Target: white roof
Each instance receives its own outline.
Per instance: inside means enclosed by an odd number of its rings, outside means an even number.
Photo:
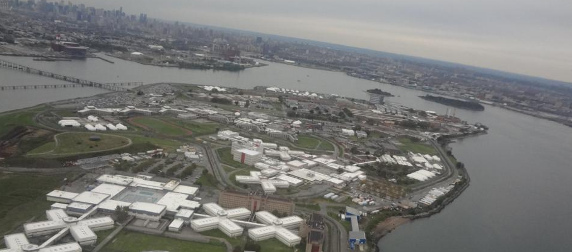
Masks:
[[[333,177],[328,180],[328,181],[336,185],[338,185],[344,183],[344,181],[340,179],[336,178],[333,178]]]
[[[77,202],[73,202],[67,206],[69,207],[67,208],[72,208],[76,209],[87,210],[92,207],[92,204],[89,204]]]
[[[223,219],[219,221],[219,224],[220,228],[229,231],[230,233],[239,232],[240,232],[244,229],[232,221],[228,219]]]
[[[195,201],[188,200],[186,199],[190,196],[189,195],[180,193],[172,192],[168,192],[157,202],[155,203],[157,204],[166,206],[167,210],[173,212],[177,212],[178,208],[182,206],[194,209],[199,207],[200,205],[201,204]]]
[[[133,179],[133,177],[126,176],[120,175],[115,175],[103,174],[105,175],[101,175],[97,180],[98,182],[105,183],[103,182],[108,183],[126,186],[132,183]]]
[[[178,229],[182,227],[184,223],[184,220],[177,218],[173,220],[168,227],[171,228],[176,228]]]
[[[246,149],[241,149],[237,150],[237,152],[242,153],[246,154],[244,155],[255,156],[260,154],[260,152],[252,150]]]
[[[303,219],[297,216],[289,216],[280,219],[282,222],[282,226],[289,228],[296,226],[298,226],[303,223]]]
[[[68,216],[63,209],[54,209],[52,210],[47,210],[46,213],[48,220],[53,221],[57,221],[62,219]]]
[[[227,217],[231,219],[238,218],[243,218],[248,217],[251,215],[251,211],[245,208],[233,208],[235,209],[230,209],[226,210],[227,216]]]
[[[300,237],[294,234],[288,230],[284,228],[278,228],[276,231],[276,236],[277,236],[291,243],[299,242],[301,239]]]
[[[129,208],[130,210],[139,211],[143,211],[151,213],[160,214],[165,210],[166,206],[164,205],[155,204],[151,203],[143,202],[135,202],[131,204]]]
[[[57,245],[52,246],[40,249],[38,252],[81,252],[82,250],[81,246],[78,243],[74,242],[73,243],[69,243]]]
[[[344,169],[349,172],[354,172],[360,170],[361,168],[357,166],[351,165],[346,165]]]
[[[109,195],[105,194],[97,193],[88,191],[84,191],[77,196],[73,199],[74,202],[78,202],[92,204],[97,205],[104,201],[105,199],[109,198]]]
[[[307,166],[307,163],[297,160],[292,160],[294,161],[287,162],[287,164],[293,167],[300,168]]]
[[[4,236],[4,239],[6,247],[10,249],[20,249],[22,245],[30,244],[25,234],[21,233],[15,233],[17,234],[12,234]]]
[[[185,209],[180,209],[175,216],[176,218],[178,217],[187,219],[192,217],[192,216],[194,212],[193,210]]]
[[[299,179],[283,174],[282,174],[275,178],[286,181],[293,185],[298,185],[302,183],[303,181]]]
[[[78,225],[70,227],[70,232],[76,241],[81,242],[85,241],[96,240],[97,236],[91,229],[86,226],[79,226]]]
[[[208,218],[196,219],[191,220],[191,223],[200,227],[210,226],[214,225],[218,225],[219,221],[219,217],[212,217]]]
[[[249,232],[248,232],[250,236],[259,237],[273,237],[276,231],[276,227],[272,226],[264,226],[266,227],[261,227],[249,229]]]
[[[117,207],[118,206],[122,206],[122,207],[131,205],[131,203],[130,202],[126,202],[108,199],[109,200],[106,200],[97,206],[100,209],[111,211],[114,211]]]
[[[183,185],[179,185],[172,191],[174,192],[181,193],[189,195],[195,195],[199,188],[190,186]]]
[[[255,216],[257,220],[265,224],[272,224],[275,220],[279,219],[268,211],[258,211],[260,212],[256,212],[256,216]]]
[[[68,199],[70,200],[74,198],[79,195],[77,193],[69,192],[58,190],[54,190],[47,194],[48,197],[60,198],[64,199]]]
[[[125,186],[110,184],[103,183],[96,187],[91,190],[91,192],[93,192],[110,195],[110,197],[113,197],[118,194],[126,188]]]
[[[79,221],[78,224],[78,225],[82,225],[86,226],[90,228],[95,228],[105,226],[110,226],[114,225],[114,220],[107,216],[105,217],[93,218]]]
[[[223,210],[225,210],[217,204],[215,203],[206,203],[202,205],[203,208],[207,214],[215,216],[219,212]]]
[[[26,233],[32,233],[40,231],[57,230],[58,230],[62,229],[66,227],[65,223],[58,221],[42,221],[40,222],[28,223],[24,224],[24,229]]]
[[[262,188],[266,194],[267,193],[276,192],[277,189],[276,188],[273,184],[267,181],[262,181],[261,184]]]
[[[312,181],[320,181],[329,180],[331,177],[327,175],[317,172],[303,168],[304,169],[300,169],[289,172],[288,174],[307,180]]]
[[[57,203],[53,203],[51,206],[52,209],[66,209],[68,205],[69,204],[67,204],[56,202]]]

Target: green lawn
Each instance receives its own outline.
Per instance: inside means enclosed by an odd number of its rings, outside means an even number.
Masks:
[[[170,238],[127,231],[123,231],[117,235],[115,239],[105,247],[102,251],[120,251],[125,252],[158,251],[183,252],[191,251],[196,252],[225,252],[226,248],[223,244],[207,243],[203,243],[187,241]]]
[[[295,144],[298,146],[302,148],[313,149],[317,147],[320,142],[320,140],[316,138],[305,135],[300,135],[298,136],[298,140]]]
[[[198,180],[197,178],[196,184],[206,187],[209,187],[216,188],[218,182],[214,176],[208,173],[202,175],[201,176]]]
[[[52,141],[44,144],[39,147],[36,148],[31,151],[30,151],[26,154],[39,154],[51,151],[56,147],[55,144],[56,143]]]
[[[169,152],[175,151],[176,149],[182,145],[182,143],[178,141],[169,139],[162,138],[148,137],[142,135],[128,134],[124,134],[126,135],[121,135],[130,138],[133,142],[134,144],[141,143],[147,143],[147,142],[158,146],[164,149]]]
[[[218,123],[200,123],[186,120],[172,119],[168,119],[167,121],[171,122],[191,131],[193,136],[207,135],[216,133],[216,128],[220,126]]]
[[[300,148],[313,149],[328,151],[333,151],[334,149],[333,145],[327,141],[323,141],[317,138],[311,136],[305,135],[298,135],[298,141],[294,144]]]
[[[221,162],[222,163],[235,168],[250,168],[250,166],[239,162],[234,160],[231,151],[231,147],[225,147],[216,150]]]
[[[425,144],[421,142],[414,142],[410,139],[406,137],[401,137],[397,139],[401,144],[402,145],[398,146],[402,151],[409,151],[415,153],[428,154],[433,155],[437,154],[437,152],[433,146]]]
[[[0,136],[5,134],[17,126],[27,126],[36,125],[33,119],[36,114],[44,109],[42,105],[41,107],[36,107],[28,109],[0,114]]]
[[[38,221],[45,219],[45,211],[53,203],[46,201],[45,194],[52,190],[57,189],[61,186],[66,175],[59,175],[47,176],[27,174],[0,174],[0,236],[16,227],[20,226],[24,222],[36,216]]]
[[[291,252],[295,251],[295,247],[289,247],[285,245],[281,242],[275,238],[270,239],[258,242],[255,242],[261,246],[261,251],[264,252],[268,251],[275,252]]]
[[[214,230],[205,231],[200,233],[201,235],[213,237],[222,238],[226,240],[231,244],[233,248],[236,246],[244,246],[245,242],[245,241],[242,236],[232,238],[228,236],[218,229],[214,229]]]
[[[84,133],[66,132],[56,136],[58,143],[56,147],[53,152],[53,154],[64,154],[80,153],[91,152],[104,151],[116,148],[125,147],[129,144],[129,140],[124,137],[115,135],[92,133]],[[99,136],[101,140],[97,141],[91,141],[89,138],[92,136]],[[44,146],[39,147],[44,149]]]
[[[330,142],[326,141],[322,141],[320,145],[319,145],[317,149],[320,150],[330,151],[334,151],[334,147]]]
[[[137,124],[142,125],[157,133],[169,136],[183,136],[191,134],[189,131],[181,127],[172,124],[157,118],[147,117],[137,117],[133,118],[133,122]]]

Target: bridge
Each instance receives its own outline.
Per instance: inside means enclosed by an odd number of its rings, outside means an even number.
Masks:
[[[13,86],[1,86],[0,91],[8,90],[27,89],[36,89],[57,88],[80,87],[91,87],[100,88],[112,91],[124,91],[128,89],[124,86],[129,86],[133,87],[142,85],[142,82],[131,82],[109,83],[100,83],[86,80],[70,76],[63,75],[46,71],[40,70],[26,66],[4,60],[0,60],[0,67],[16,70],[26,73],[30,74],[34,74],[63,81],[70,82],[70,84],[49,84]]]

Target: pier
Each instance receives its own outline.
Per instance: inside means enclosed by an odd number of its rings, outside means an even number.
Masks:
[[[70,84],[57,84],[35,85],[7,86],[0,87],[0,91],[5,90],[28,89],[36,89],[57,88],[80,87],[91,87],[100,88],[112,91],[123,91],[127,90],[126,86],[134,87],[142,85],[142,82],[131,82],[109,83],[100,83],[92,81],[85,80],[78,78],[59,74],[46,71],[40,70],[8,61],[0,60],[0,67],[16,70],[30,74],[34,74],[59,80],[70,82]]]

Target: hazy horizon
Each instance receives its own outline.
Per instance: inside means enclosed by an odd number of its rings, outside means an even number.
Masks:
[[[253,0],[234,1],[208,0],[185,1],[181,0],[118,0],[112,1],[90,0],[74,0],[73,3],[108,9],[122,9],[129,14],[146,13],[152,18],[193,23],[324,42],[456,63],[567,82],[572,82],[572,31],[572,1],[556,0],[539,1],[525,0],[506,0],[501,3],[491,0],[468,0],[461,2],[454,0],[403,0],[394,4],[387,1],[361,0],[352,1],[332,0],[293,0],[284,2]]]

